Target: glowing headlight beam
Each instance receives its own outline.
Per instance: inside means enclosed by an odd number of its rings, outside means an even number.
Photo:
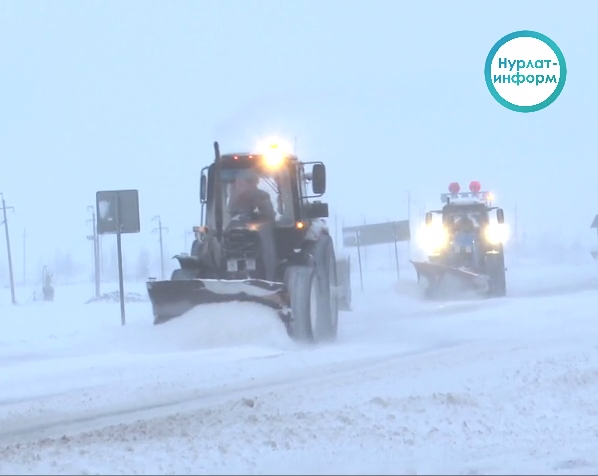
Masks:
[[[261,154],[267,167],[275,168],[278,167],[291,152],[291,147],[287,142],[276,138],[272,138],[265,140],[258,145],[257,152]]]
[[[506,242],[508,238],[508,230],[505,224],[498,224],[494,223],[487,226],[485,232],[485,236],[488,242],[493,245],[501,244]]]
[[[433,225],[424,226],[420,232],[419,241],[422,248],[427,254],[432,254],[439,251],[447,245],[449,236],[445,227],[441,225]]]

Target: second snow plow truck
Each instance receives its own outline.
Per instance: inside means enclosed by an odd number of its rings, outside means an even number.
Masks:
[[[333,242],[324,218],[329,217],[328,204],[310,199],[322,196],[326,189],[326,170],[323,162],[302,162],[278,143],[267,143],[255,153],[220,154],[219,143],[214,142],[215,161],[202,169],[200,182],[201,226],[194,227],[195,239],[190,253],[175,256],[181,266],[172,273],[171,280],[148,280],[147,288],[153,309],[155,324],[163,323],[203,304],[239,301],[259,303],[277,310],[291,337],[305,341],[319,341],[333,339],[337,335],[339,304],[348,294],[338,284],[345,282],[344,276],[337,276],[337,263]]]
[[[460,185],[454,182],[449,185],[449,194],[441,194],[441,199],[445,205],[439,210],[426,213],[422,241],[428,255],[428,261],[412,261],[418,276],[418,281],[424,285],[424,290],[426,298],[449,297],[464,291],[471,291],[491,297],[502,297],[506,295],[506,272],[503,247],[506,236],[503,209],[492,206],[493,198],[491,193],[481,191],[480,182],[474,181],[470,183],[470,192],[460,193]],[[492,220],[491,212],[496,209],[496,221]],[[434,221],[434,214],[442,216],[440,221]]]

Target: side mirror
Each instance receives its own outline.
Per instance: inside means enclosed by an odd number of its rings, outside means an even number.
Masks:
[[[433,219],[432,213],[428,212],[425,215],[425,223],[426,225],[430,225],[432,223]]]
[[[497,220],[498,224],[504,224],[504,212],[502,208],[498,208],[497,211]]]
[[[327,203],[319,202],[314,202],[309,205],[307,212],[307,217],[311,219],[320,218],[329,218],[329,207]]]
[[[205,174],[201,174],[200,185],[200,199],[201,203],[205,203],[207,198],[207,178]]]
[[[312,185],[313,193],[317,195],[323,195],[326,190],[326,170],[324,164],[318,163],[320,164],[314,164],[312,171]]]

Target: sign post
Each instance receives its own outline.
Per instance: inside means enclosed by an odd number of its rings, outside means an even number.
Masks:
[[[92,223],[92,235],[87,235],[87,239],[93,241],[94,261],[94,275],[95,295],[97,299],[100,295],[100,285],[101,281],[100,270],[99,240],[97,230],[97,222],[95,210],[95,206],[88,206],[88,210],[90,210],[92,214],[92,218],[86,221]]]
[[[361,248],[364,247],[382,244],[394,244],[396,270],[398,279],[400,275],[398,252],[398,242],[410,241],[411,237],[409,220],[402,220],[404,221],[387,222],[350,227],[343,227],[343,243],[344,247],[357,247],[361,280],[363,292],[363,280],[361,266]]]
[[[140,233],[139,203],[138,190],[118,190],[114,191],[100,191],[96,192],[97,223],[97,235],[116,234],[119,284],[121,323],[124,327],[126,321],[125,314],[124,281],[122,251],[122,234],[133,233]]]
[[[363,279],[362,264],[361,252],[360,235],[359,230],[355,230],[355,237],[358,256],[358,262],[360,277],[360,282],[361,290],[363,293],[364,289]]]
[[[393,235],[395,238],[393,241],[394,247],[395,256],[395,260],[397,275],[397,280],[401,279],[400,278],[400,271],[398,253],[398,242],[396,238],[397,235],[396,225],[393,221],[392,225],[393,227]]]

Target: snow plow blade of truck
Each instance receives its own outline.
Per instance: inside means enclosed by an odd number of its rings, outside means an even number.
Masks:
[[[437,263],[421,262],[411,261],[415,267],[419,281],[422,277],[428,282],[428,291],[444,288],[445,291],[457,287],[453,290],[475,290],[486,291],[488,288],[488,276],[479,274],[466,269],[447,266]]]
[[[148,294],[152,305],[154,317],[154,324],[160,324],[180,316],[194,308],[206,304],[237,302],[251,302],[261,304],[277,311],[284,323],[289,326],[290,304],[289,292],[284,284],[256,279],[240,280],[190,279],[182,280],[148,281],[147,286]]]

